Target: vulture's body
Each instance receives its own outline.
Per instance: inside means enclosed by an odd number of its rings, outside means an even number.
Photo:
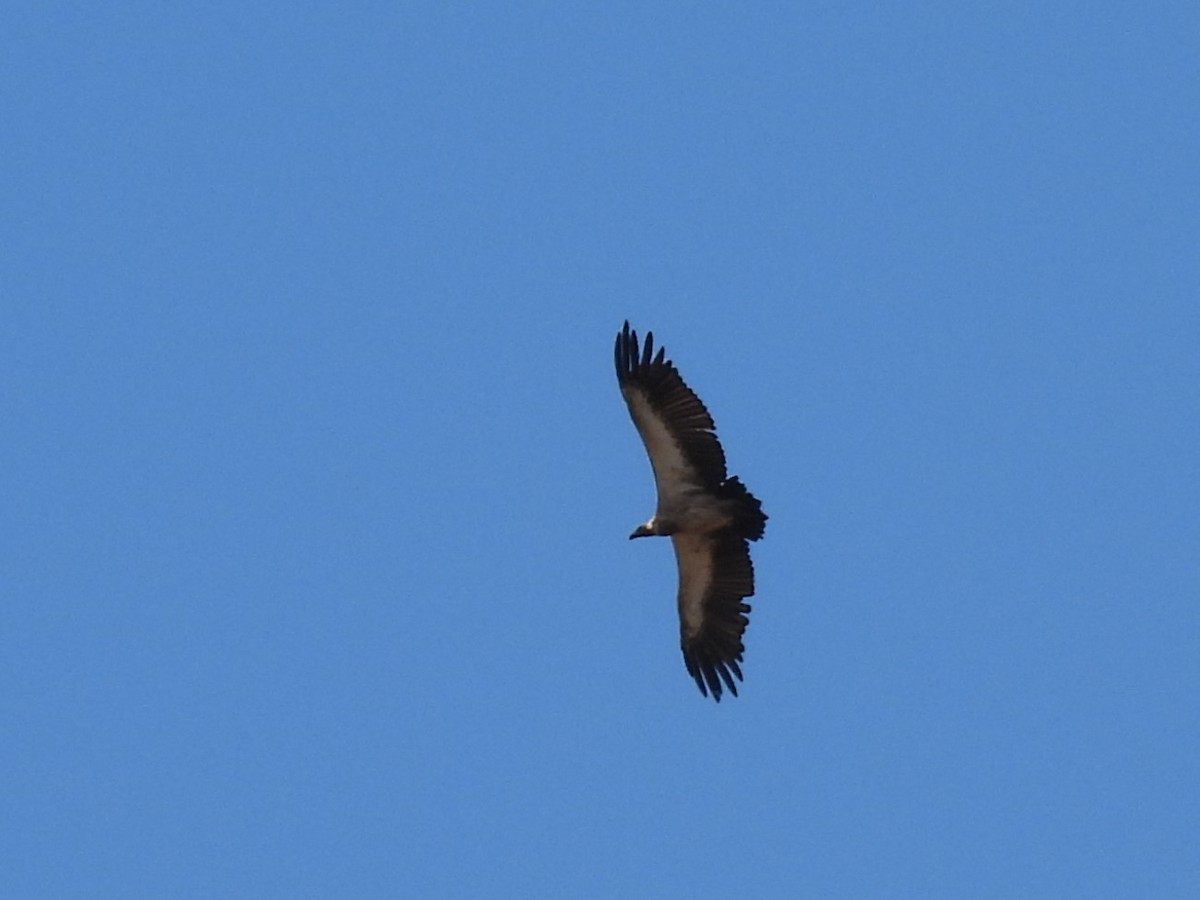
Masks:
[[[727,477],[724,453],[716,437],[714,421],[695,393],[686,385],[662,348],[653,355],[653,335],[648,332],[640,352],[637,335],[626,323],[616,339],[615,362],[620,388],[651,462],[657,489],[657,506],[652,518],[629,536],[670,535],[679,567],[678,607],[684,663],[702,693],[719,701],[725,688],[736,696],[744,647],[742,641],[750,606],[743,601],[754,593],[754,575],[747,542],[762,538],[766,520],[760,504],[736,477]]]

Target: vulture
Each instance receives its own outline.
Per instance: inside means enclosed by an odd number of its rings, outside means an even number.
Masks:
[[[679,578],[677,600],[684,663],[702,694],[719,702],[725,689],[736,697],[744,648],[742,639],[751,607],[744,600],[754,594],[754,575],[747,542],[762,538],[767,520],[760,503],[736,477],[727,477],[725,454],[716,436],[714,421],[703,403],[684,381],[661,347],[655,355],[652,332],[647,332],[642,347],[627,320],[615,341],[615,364],[619,387],[652,466],[657,492],[655,515],[634,530],[629,539],[655,535],[670,536],[675,552]]]

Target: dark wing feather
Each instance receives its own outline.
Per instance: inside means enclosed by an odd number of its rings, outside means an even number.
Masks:
[[[743,637],[751,607],[743,601],[754,593],[754,575],[747,541],[732,530],[707,535],[677,534],[672,536],[679,567],[680,583],[678,600],[681,628],[681,646],[687,670],[703,694],[719,702],[725,688],[737,697],[736,681],[743,679],[740,665],[744,653]]]
[[[714,432],[715,426],[711,416],[699,398],[684,382],[672,362],[665,358],[665,350],[661,348],[654,354],[652,332],[648,332],[640,352],[637,334],[626,321],[615,341],[615,362],[618,380],[632,417],[647,449],[660,487],[683,477],[683,473],[674,470],[673,458],[681,456],[694,477],[684,479],[714,490],[726,480],[726,462],[723,450]]]

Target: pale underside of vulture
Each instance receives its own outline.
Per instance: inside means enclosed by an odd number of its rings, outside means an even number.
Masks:
[[[742,640],[751,607],[744,600],[754,594],[754,577],[748,542],[762,537],[767,518],[759,502],[736,477],[727,477],[725,457],[711,416],[696,394],[686,385],[662,348],[654,356],[652,332],[648,332],[640,349],[637,335],[626,322],[616,338],[615,361],[620,388],[651,462],[657,491],[655,515],[629,536],[670,535],[676,556],[679,580],[677,600],[681,631],[681,645],[686,667],[702,693],[719,701],[725,688],[736,697],[744,649]]]

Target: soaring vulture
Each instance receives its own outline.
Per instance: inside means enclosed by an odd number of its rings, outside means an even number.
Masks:
[[[747,542],[763,537],[766,518],[759,502],[736,477],[727,477],[725,454],[716,436],[714,422],[703,403],[684,382],[662,347],[654,355],[652,331],[647,333],[640,352],[637,334],[626,321],[615,342],[615,364],[620,389],[649,456],[658,492],[655,515],[634,530],[629,539],[655,535],[671,536],[679,571],[678,606],[684,664],[703,695],[720,700],[725,687],[736,697],[744,649],[742,637],[751,607],[743,601],[754,593],[754,575]]]

